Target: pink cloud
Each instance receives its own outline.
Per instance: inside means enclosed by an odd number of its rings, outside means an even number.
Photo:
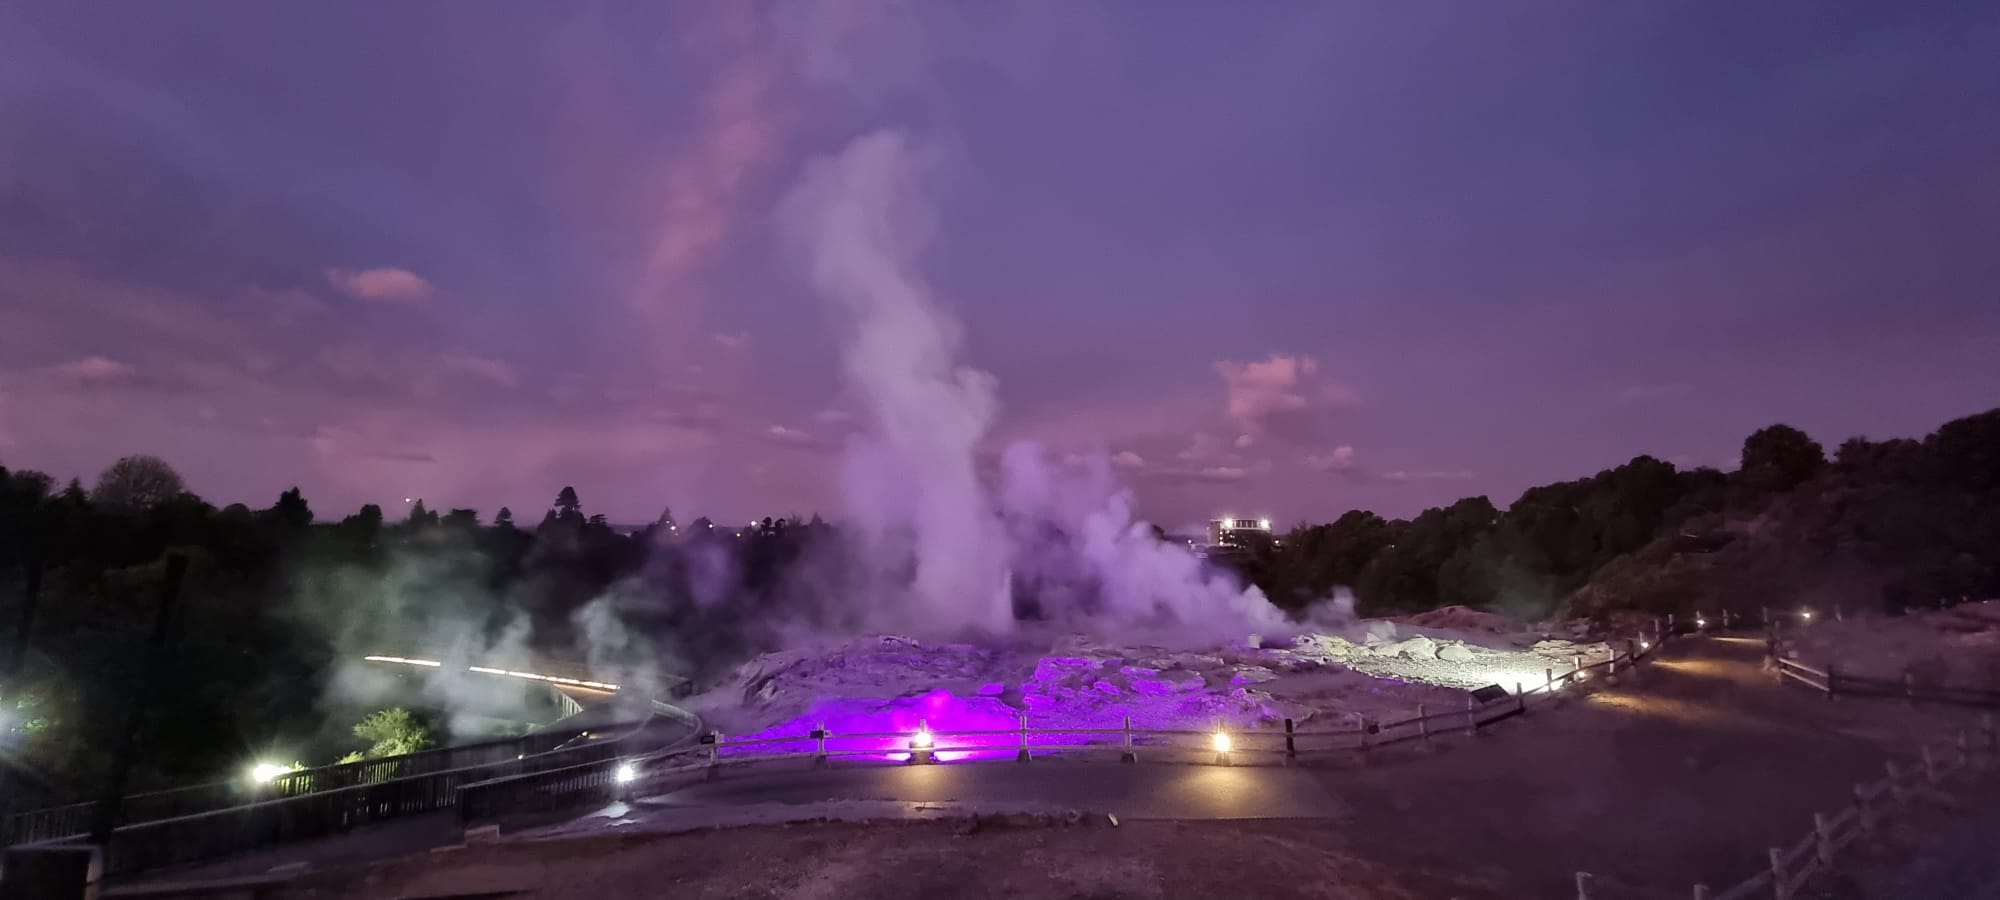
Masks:
[[[1381,476],[1382,480],[1394,482],[1447,480],[1470,480],[1476,477],[1474,472],[1466,470],[1441,470],[1413,472],[1398,470],[1386,473]]]
[[[798,447],[810,447],[823,445],[823,441],[808,432],[782,425],[775,424],[768,427],[763,434],[766,439],[782,445]]]
[[[137,372],[135,366],[98,355],[91,355],[52,367],[50,371],[56,376],[86,383],[103,383],[127,380],[136,376]]]
[[[518,375],[512,366],[499,360],[479,356],[460,350],[451,350],[438,357],[437,365],[442,372],[461,375],[489,382],[495,385],[508,388],[517,387]]]
[[[325,273],[330,284],[347,295],[358,300],[392,303],[419,304],[429,299],[433,292],[432,285],[425,279],[407,270],[395,268],[375,268],[358,270],[341,268],[328,268]]]
[[[1177,458],[1183,462],[1194,464],[1218,460],[1228,455],[1223,444],[1217,437],[1205,432],[1197,432],[1191,437],[1189,446],[1178,453]]]
[[[1246,449],[1259,435],[1275,433],[1301,443],[1321,439],[1328,415],[1334,410],[1355,405],[1359,397],[1349,386],[1319,378],[1320,363],[1310,355],[1273,354],[1266,359],[1252,362],[1220,361],[1213,366],[1224,382],[1226,393],[1225,416],[1242,430],[1237,447]]]
[[[1111,457],[1111,463],[1114,467],[1128,471],[1135,471],[1146,467],[1146,460],[1139,454],[1128,449],[1117,453]]]
[[[719,346],[727,350],[736,351],[741,351],[748,348],[750,341],[749,334],[742,332],[718,332],[711,336],[713,341]]]
[[[1306,459],[1307,466],[1316,471],[1350,471],[1355,465],[1355,452],[1352,446],[1343,445],[1335,448],[1328,454],[1309,455]]]

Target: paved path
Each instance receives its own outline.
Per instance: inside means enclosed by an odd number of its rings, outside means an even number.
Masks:
[[[976,808],[986,804],[1031,804],[1108,813],[1134,819],[1340,818],[1349,811],[1306,770],[1264,766],[1223,767],[1202,765],[1089,763],[1044,759],[1025,765],[1004,762],[814,770],[768,774],[748,772],[694,785],[644,802],[642,808],[678,809],[766,804],[802,804],[827,801],[872,800],[954,803]]]
[[[1912,760],[1920,739],[1939,736],[1971,719],[1968,713],[1873,700],[1830,701],[1762,671],[1762,642],[1732,638],[1684,640],[1634,678],[1549,713],[1534,713],[1519,727],[1481,739],[1476,746],[1361,770],[1321,774],[1326,789],[1355,811],[1350,839],[1368,858],[1476,872],[1520,896],[1563,896],[1578,869],[1597,874],[1605,896],[1622,896],[1609,886],[1628,885],[1683,897],[1699,881],[1721,889],[1760,870],[1768,846],[1789,845],[1809,830],[1814,811],[1832,811],[1848,801],[1852,784],[1881,778],[1885,760]]]

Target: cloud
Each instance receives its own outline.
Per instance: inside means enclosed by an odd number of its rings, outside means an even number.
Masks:
[[[515,368],[506,362],[455,348],[439,352],[430,352],[414,347],[384,348],[362,343],[344,343],[323,347],[316,356],[318,364],[336,379],[378,395],[400,396],[422,400],[435,400],[458,394],[475,385],[512,389],[519,385],[521,379]]]
[[[1663,384],[1627,386],[1617,392],[1617,401],[1622,404],[1629,404],[1684,397],[1692,393],[1692,385],[1685,383],[1669,383]]]
[[[436,463],[436,458],[428,453],[381,443],[348,429],[331,426],[319,426],[311,440],[312,449],[323,459],[331,461],[352,460],[426,465]]]
[[[761,435],[767,440],[784,446],[806,448],[818,448],[826,446],[826,441],[805,431],[776,424],[767,427]]]
[[[328,268],[325,273],[331,285],[354,299],[386,303],[419,304],[429,299],[433,292],[432,285],[425,279],[407,270],[394,268],[378,268],[358,270],[341,268]]]
[[[1270,460],[1261,460],[1248,464],[1231,464],[1155,469],[1144,472],[1142,477],[1152,481],[1167,483],[1230,483],[1239,482],[1270,471],[1271,465]]]
[[[138,376],[135,366],[98,355],[91,355],[52,367],[49,371],[56,376],[88,384],[102,384],[128,381]]]
[[[1238,436],[1234,442],[1234,447],[1239,450],[1244,450],[1250,448],[1256,441],[1252,435],[1246,433]]]
[[[518,375],[512,366],[499,360],[475,355],[462,350],[450,350],[438,357],[438,367],[443,373],[457,374],[487,381],[498,386],[512,388],[518,385]]]
[[[1134,471],[1142,469],[1147,465],[1145,459],[1137,453],[1126,449],[1117,453],[1111,457],[1111,464],[1116,468],[1128,471]]]
[[[1225,416],[1242,430],[1238,446],[1245,447],[1259,435],[1276,434],[1305,443],[1320,439],[1326,417],[1331,411],[1356,405],[1358,397],[1351,387],[1319,378],[1320,363],[1310,355],[1273,354],[1264,360],[1245,362],[1223,360],[1214,364],[1215,371],[1223,378],[1226,392]]]
[[[1219,460],[1228,455],[1222,442],[1214,436],[1205,432],[1197,432],[1191,437],[1189,446],[1177,453],[1177,458],[1184,463],[1195,464]]]
[[[1465,470],[1431,471],[1412,472],[1400,470],[1383,473],[1379,478],[1385,481],[1398,482],[1448,480],[1469,480],[1475,478],[1475,473]]]
[[[750,343],[749,335],[745,332],[717,332],[712,335],[713,340],[718,346],[731,351],[741,351],[747,349]]]
[[[719,432],[721,424],[720,408],[717,404],[704,403],[690,410],[669,410],[658,413],[651,418],[653,422],[684,430],[710,433]]]
[[[1335,448],[1328,454],[1316,454],[1306,457],[1306,465],[1313,470],[1324,472],[1349,471],[1355,467],[1355,452],[1352,446],[1343,445]]]

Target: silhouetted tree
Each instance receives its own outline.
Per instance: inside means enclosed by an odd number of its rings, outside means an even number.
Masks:
[[[499,528],[510,529],[515,527],[513,514],[510,508],[502,506],[496,515],[494,521],[494,525]]]
[[[1739,479],[1756,494],[1770,494],[1788,491],[1810,479],[1819,472],[1826,462],[1822,447],[1803,432],[1789,426],[1780,424],[1764,427],[1746,438],[1742,451]]]
[[[415,500],[405,520],[406,527],[413,528],[421,528],[436,524],[438,520],[437,514],[428,510],[421,498]]]
[[[141,512],[163,504],[184,492],[183,480],[168,464],[156,457],[144,455],[135,455],[122,458],[110,466],[99,477],[89,497],[93,504],[108,511],[123,513]]]
[[[295,486],[282,492],[277,502],[270,510],[272,523],[282,529],[293,531],[303,530],[313,522],[313,515],[299,488]]]

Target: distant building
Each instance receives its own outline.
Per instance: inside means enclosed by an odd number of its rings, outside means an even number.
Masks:
[[[1211,555],[1243,551],[1251,547],[1269,544],[1273,539],[1270,520],[1223,517],[1210,521],[1207,552]]]

